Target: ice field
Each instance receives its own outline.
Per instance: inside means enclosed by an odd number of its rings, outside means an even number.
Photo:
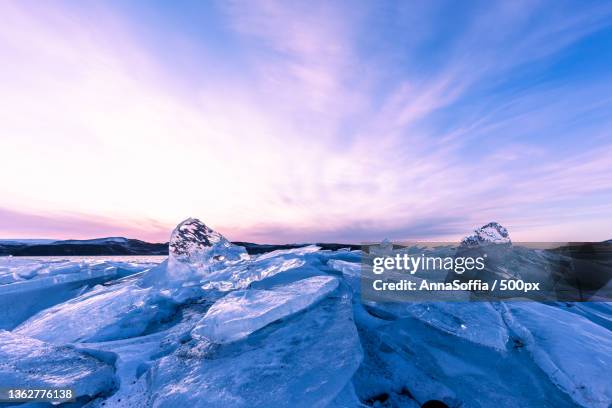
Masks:
[[[363,302],[360,297],[360,251],[329,251],[310,246],[252,256],[194,218],[181,223],[171,236],[169,258],[161,262],[128,262],[97,260],[70,261],[0,258],[0,384],[6,387],[70,387],[77,391],[77,401],[72,406],[101,407],[417,407],[436,399],[451,407],[610,407],[612,402],[612,308],[609,303],[466,302],[396,303]],[[509,242],[508,236],[490,226],[468,238],[472,244]],[[23,406],[46,406],[39,402]]]

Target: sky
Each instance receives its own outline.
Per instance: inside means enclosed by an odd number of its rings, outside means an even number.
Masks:
[[[57,1],[0,1],[0,218],[0,238],[83,238],[118,236],[165,242],[174,226],[187,217],[197,217],[230,239],[272,243],[317,241],[356,242],[386,239],[456,240],[489,221],[501,222],[515,241],[594,241],[612,238],[612,3],[597,1],[264,1]]]

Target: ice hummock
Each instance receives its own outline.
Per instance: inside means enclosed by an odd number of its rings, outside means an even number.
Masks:
[[[197,219],[193,218],[188,218],[179,224],[172,233],[169,243],[169,259],[171,267],[179,263],[193,265],[203,265],[217,261],[236,261],[250,259],[245,248],[233,244],[219,233],[213,230]]]
[[[331,276],[317,276],[298,281],[269,290],[248,289],[239,291],[234,291],[218,301],[210,308],[202,320],[197,324],[192,333],[195,337],[203,337],[214,343],[225,343],[235,341],[246,337],[253,332],[281,318],[300,312],[318,301],[337,288],[339,279]]]
[[[461,242],[461,246],[466,247],[470,247],[482,245],[497,244],[512,244],[507,229],[496,222],[491,222],[475,230],[473,234],[465,237]]]
[[[174,290],[176,298],[189,297],[198,294],[197,287],[208,281],[223,280],[214,274],[221,274],[231,281],[232,275],[235,281],[244,267],[240,265],[251,258],[245,248],[233,244],[219,233],[213,230],[196,218],[188,218],[179,224],[172,233],[169,243],[169,255],[167,260],[149,273],[143,280],[143,284]],[[235,267],[233,273],[228,278],[226,272],[231,266]],[[229,288],[233,288],[230,282]]]
[[[150,271],[142,278],[141,285],[167,289],[173,298],[180,302],[190,299],[204,296],[208,299],[215,300],[230,291],[243,289],[256,282],[293,270],[306,269],[305,261],[312,252],[320,251],[319,247],[309,246],[261,254],[253,258],[249,256],[244,247],[233,244],[197,219],[190,218],[180,223],[171,235],[169,259]]]

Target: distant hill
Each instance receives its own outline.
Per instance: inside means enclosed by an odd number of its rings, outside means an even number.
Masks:
[[[0,255],[27,256],[65,256],[76,255],[85,256],[108,255],[166,255],[168,251],[167,243],[150,243],[140,240],[117,237],[105,238],[85,240],[68,240],[44,242],[28,242],[25,240],[17,240],[13,241],[7,240],[0,241]]]
[[[10,255],[15,256],[101,256],[124,255],[168,255],[168,243],[151,243],[139,240],[120,237],[108,237],[85,240],[0,240],[0,256]],[[259,254],[277,250],[299,248],[310,244],[258,244],[246,242],[233,242],[237,245],[244,246],[249,254]],[[349,248],[353,250],[360,249],[359,245],[327,243],[316,243],[316,245],[328,250],[336,250],[344,248]]]

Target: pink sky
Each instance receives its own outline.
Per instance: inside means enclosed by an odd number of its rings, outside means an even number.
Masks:
[[[514,240],[598,240],[612,238],[612,167],[610,73],[603,54],[587,54],[608,40],[596,36],[610,26],[611,6],[585,7],[578,12],[547,13],[534,5],[491,4],[473,12],[488,18],[457,22],[452,36],[440,28],[453,22],[436,20],[444,15],[426,5],[406,4],[390,15],[366,3],[347,8],[342,3],[324,2],[307,10],[274,1],[262,1],[255,7],[222,3],[167,9],[168,5],[138,9],[114,1],[92,5],[59,2],[52,7],[26,1],[0,3],[0,95],[0,238],[88,238],[116,235],[165,242],[174,226],[184,218],[196,216],[231,239],[264,242],[341,241],[391,239],[455,239],[494,219],[508,227]],[[568,62],[590,58],[588,76]]]

